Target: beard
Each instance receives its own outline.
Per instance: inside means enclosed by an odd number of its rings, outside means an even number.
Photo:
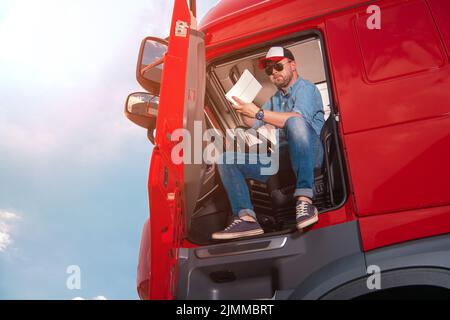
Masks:
[[[289,84],[291,81],[293,77],[293,75],[291,72],[290,74],[285,76],[281,75],[277,75],[273,80],[274,85],[279,89],[286,88]]]

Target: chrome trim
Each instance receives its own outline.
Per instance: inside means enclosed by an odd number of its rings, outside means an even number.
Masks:
[[[235,243],[230,243],[222,245],[218,245],[213,247],[205,248],[195,249],[195,255],[200,259],[216,258],[234,255],[238,255],[274,250],[281,249],[286,245],[287,241],[287,237],[279,237],[281,238],[267,239],[259,239],[251,240],[243,242]]]

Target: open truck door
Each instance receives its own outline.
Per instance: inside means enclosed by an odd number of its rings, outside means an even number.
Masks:
[[[195,14],[195,1],[175,0],[167,51],[164,55],[154,141],[155,141],[151,162],[148,186],[150,207],[151,243],[150,247],[152,259],[150,271],[149,299],[175,299],[178,268],[178,252],[183,237],[189,229],[188,224],[196,203],[200,187],[198,180],[203,168],[203,161],[194,163],[192,154],[191,161],[185,161],[189,156],[183,148],[181,161],[175,161],[174,154],[179,159],[180,154],[174,153],[181,142],[188,143],[195,141],[186,136],[179,136],[180,130],[193,135],[195,126],[205,129],[204,114],[205,78],[206,69],[204,37],[197,29]],[[152,66],[145,66],[138,78],[148,73]],[[147,90],[154,90],[155,86],[150,80],[148,87],[144,86]],[[142,79],[141,84],[146,84],[146,79]]]

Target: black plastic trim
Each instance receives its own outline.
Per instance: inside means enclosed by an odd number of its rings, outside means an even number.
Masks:
[[[371,251],[365,254],[365,258],[367,266],[379,266],[381,273],[381,290],[413,286],[431,286],[450,289],[450,234],[438,236],[411,241],[382,248]],[[323,295],[322,299],[353,299],[373,292],[367,288],[366,282],[368,277],[366,276],[354,280]]]
[[[277,292],[287,292],[294,290],[293,297],[301,298],[308,297],[317,298],[330,290],[355,279],[363,277],[366,273],[364,257],[359,241],[359,229],[356,221],[345,223],[302,233],[298,232],[286,235],[221,244],[192,249],[183,248],[180,251],[177,299],[270,299],[275,296]],[[282,244],[285,237],[287,241],[281,246],[270,248],[270,240]],[[226,281],[218,283],[215,279],[217,274],[226,276]],[[198,256],[198,251],[210,253],[210,256]]]

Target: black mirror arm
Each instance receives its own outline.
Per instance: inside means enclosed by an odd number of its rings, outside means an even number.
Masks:
[[[150,142],[154,145],[155,145],[155,141],[154,134],[155,128],[150,128],[148,129],[147,130],[147,136]]]

